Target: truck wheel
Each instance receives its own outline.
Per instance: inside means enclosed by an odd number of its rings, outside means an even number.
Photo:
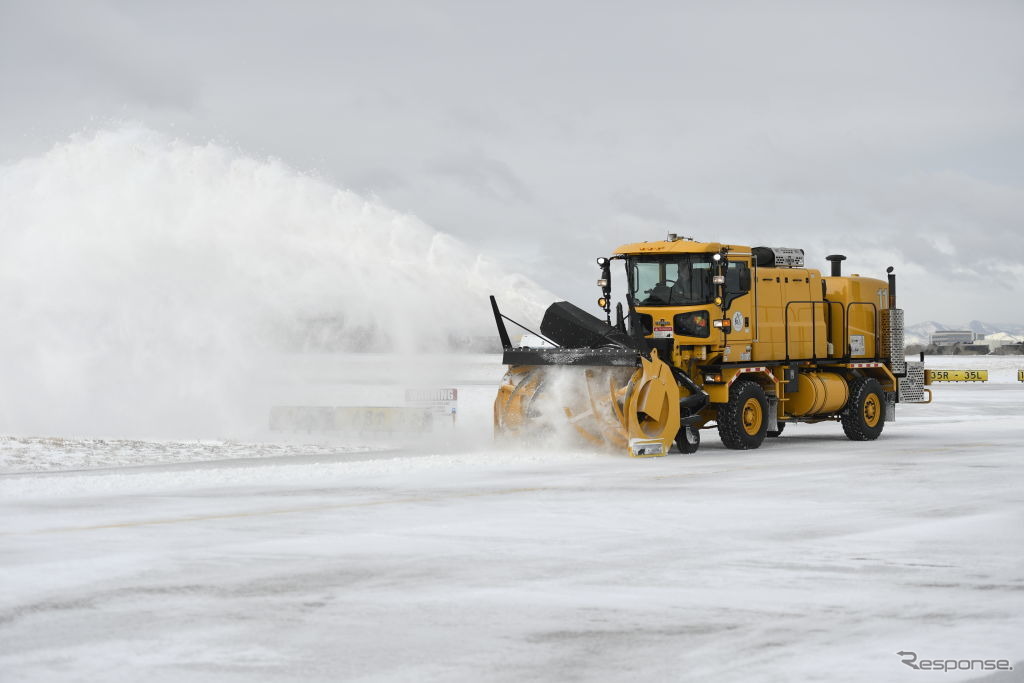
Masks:
[[[765,433],[767,437],[779,437],[782,433],[786,425],[786,423],[779,421],[777,424],[777,430],[769,430]]]
[[[698,450],[700,443],[700,431],[696,428],[688,426],[682,426],[676,436],[675,441],[677,447],[680,453],[685,454],[690,454],[694,453]]]
[[[867,441],[877,439],[882,432],[884,425],[884,415],[886,407],[883,390],[879,382],[873,378],[864,377],[855,379],[850,382],[850,397],[846,406],[841,414],[841,420],[844,432],[849,439],[857,441]]]
[[[728,448],[741,450],[758,448],[762,443],[766,434],[766,425],[767,403],[764,392],[760,385],[751,380],[740,379],[731,386],[728,402],[718,408],[717,420],[719,434],[724,445]]]

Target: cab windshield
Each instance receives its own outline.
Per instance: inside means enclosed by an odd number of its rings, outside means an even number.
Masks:
[[[712,302],[714,296],[711,261],[707,254],[678,254],[669,256],[637,256],[628,258],[628,268],[630,295],[633,306],[699,305]]]

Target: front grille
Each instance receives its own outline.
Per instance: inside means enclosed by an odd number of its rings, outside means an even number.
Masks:
[[[906,370],[906,376],[898,378],[898,399],[900,402],[913,403],[925,402],[924,379],[924,363],[920,362],[905,362]]]

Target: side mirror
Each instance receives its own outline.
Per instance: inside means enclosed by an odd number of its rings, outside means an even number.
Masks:
[[[738,284],[740,289],[745,292],[749,291],[751,288],[751,272],[749,268],[742,267],[739,272]]]

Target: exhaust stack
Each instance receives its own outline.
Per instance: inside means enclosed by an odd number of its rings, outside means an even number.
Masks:
[[[890,265],[886,270],[888,282],[888,308],[880,311],[881,331],[883,354],[890,359],[890,368],[895,375],[902,378],[908,371],[908,365],[905,358],[904,311],[896,307],[896,286],[894,268]],[[890,407],[894,409],[894,404]]]
[[[890,309],[896,309],[896,280],[893,267],[889,266],[886,271],[887,272],[888,286],[888,305]]]
[[[826,256],[827,261],[831,262],[831,276],[837,277],[842,275],[842,269],[841,262],[847,259],[846,255],[836,254]]]

